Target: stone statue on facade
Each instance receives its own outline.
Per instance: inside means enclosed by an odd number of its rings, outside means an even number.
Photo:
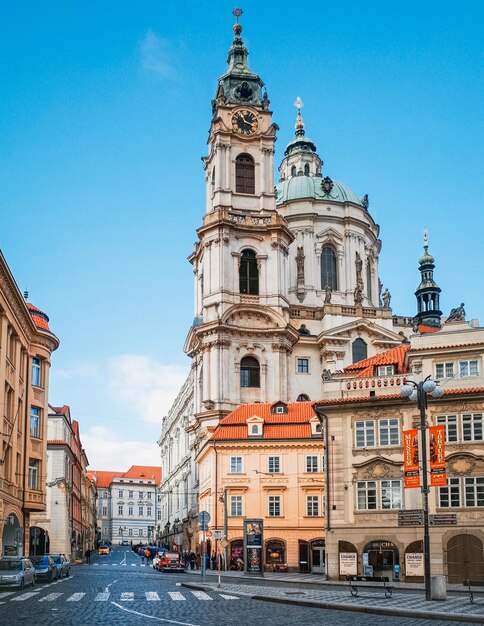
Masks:
[[[378,297],[379,307],[383,309],[382,294],[383,285],[379,277],[378,282]]]
[[[446,322],[453,321],[464,321],[465,319],[465,314],[464,303],[460,303],[462,304],[458,307],[452,309],[446,321]]]
[[[383,310],[389,310],[390,308],[391,295],[387,287],[385,289],[382,295],[383,305]]]
[[[309,330],[307,328],[305,324],[301,324],[300,328],[298,330],[299,334],[302,335],[309,335],[311,334]]]
[[[325,293],[324,304],[329,304],[331,303],[332,293],[332,289],[331,285],[327,284],[326,283],[325,289]]]
[[[304,283],[304,262],[305,258],[303,246],[298,246],[297,249],[296,259],[297,269],[297,277],[298,283],[300,282]]]
[[[361,285],[357,284],[354,290],[354,302],[356,306],[361,306],[363,302],[363,290]]]
[[[356,252],[355,267],[356,265],[356,279],[357,285],[363,286],[362,272],[363,262],[360,256],[359,252]]]

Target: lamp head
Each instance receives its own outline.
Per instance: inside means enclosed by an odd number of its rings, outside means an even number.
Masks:
[[[406,384],[401,387],[400,392],[401,397],[408,398],[409,398],[414,390],[414,386],[407,384]]]
[[[444,388],[439,385],[436,385],[435,389],[431,392],[432,397],[437,398],[439,398],[443,396],[445,392]]]
[[[430,379],[423,381],[423,390],[427,393],[432,393],[435,389],[437,387],[437,383],[431,379]]]

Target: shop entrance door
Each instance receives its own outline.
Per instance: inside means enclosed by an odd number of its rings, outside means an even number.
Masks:
[[[318,573],[325,574],[325,547],[312,547],[312,566],[311,571],[314,573]]]

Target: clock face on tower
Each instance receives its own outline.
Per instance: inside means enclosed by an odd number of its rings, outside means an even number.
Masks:
[[[258,129],[258,122],[255,114],[248,110],[243,109],[236,112],[232,117],[232,129],[236,132],[242,135],[250,135],[255,133]]]

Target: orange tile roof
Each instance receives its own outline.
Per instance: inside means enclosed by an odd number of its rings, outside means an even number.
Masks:
[[[42,311],[30,303],[27,303],[27,307],[29,310],[32,318],[36,327],[50,332],[49,323],[49,317]]]
[[[96,484],[98,488],[109,488],[110,484],[111,484],[114,477],[118,477],[122,476],[122,472],[108,471],[98,471],[94,470],[92,474],[96,474],[97,479]]]
[[[405,363],[405,357],[411,345],[407,343],[403,343],[391,349],[376,355],[349,365],[344,370],[344,372],[355,372],[355,377],[368,377],[373,376],[375,372],[375,368],[381,365],[396,365],[396,374],[401,374],[406,372]]]
[[[418,325],[418,332],[422,334],[427,333],[431,333],[436,332],[441,330],[441,327],[432,327],[424,325]]]
[[[55,411],[55,413],[59,414],[66,415],[69,413],[70,408],[68,405],[64,405],[61,407],[55,407],[51,405],[49,405],[51,409]]]
[[[476,346],[480,346],[484,345],[484,341],[477,341],[475,342],[466,342],[459,344],[436,345],[417,347],[412,347],[412,352],[417,351],[444,350],[445,349],[459,348]]]
[[[161,480],[162,471],[161,467],[155,466],[141,466],[133,465],[129,470],[120,476],[123,478],[140,479],[144,478],[149,479],[154,479],[156,484],[160,484]]]
[[[315,415],[311,402],[300,402],[296,403],[287,403],[289,413],[283,414],[271,414],[271,408],[274,403],[254,404],[246,404],[238,406],[234,411],[222,419],[211,436],[211,440],[249,440],[247,421],[250,417],[258,416],[264,420],[263,433],[262,439],[266,440],[305,439],[311,439],[311,430],[309,422]]]

